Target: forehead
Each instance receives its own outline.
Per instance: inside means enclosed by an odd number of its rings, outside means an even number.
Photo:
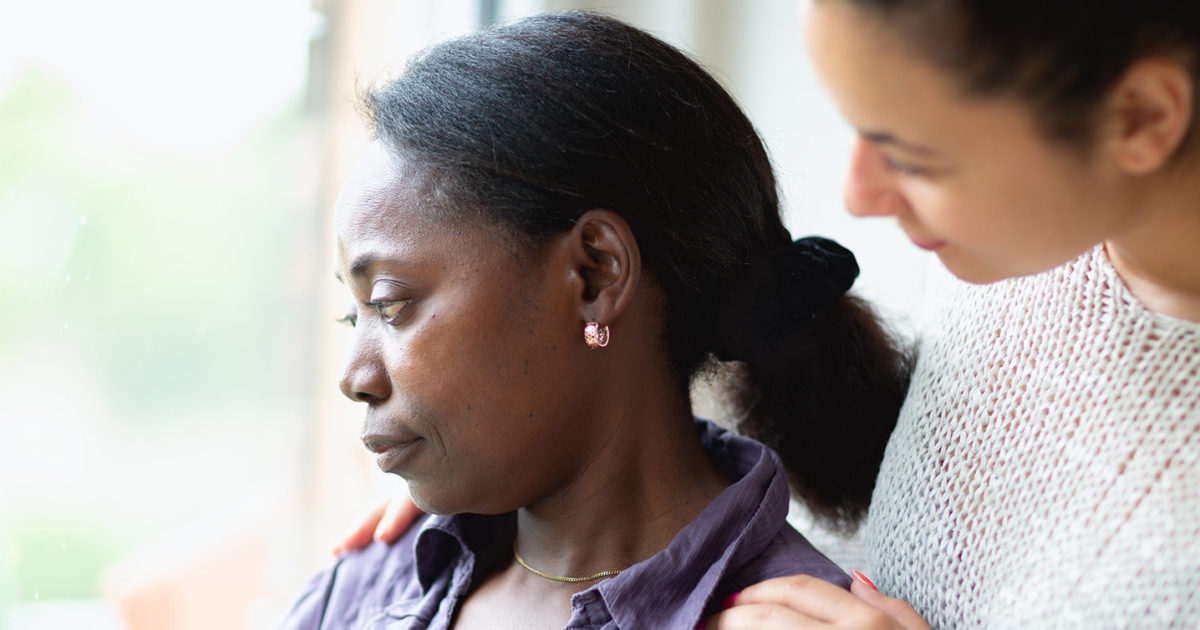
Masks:
[[[373,143],[358,162],[344,184],[335,203],[334,220],[340,275],[350,271],[357,261],[368,260],[389,261],[410,266],[438,266],[496,255],[516,255],[516,246],[505,231],[480,218],[477,213],[465,212],[458,218],[439,210],[434,209],[417,170],[393,156],[378,143]]]
[[[918,56],[900,38],[894,27],[884,22],[881,17],[847,3],[826,0],[811,3],[804,14],[804,33],[811,57],[818,74],[847,117],[859,125],[858,119],[903,114],[907,111],[922,112],[934,104],[953,99],[954,91],[950,78]]]
[[[401,215],[413,215],[419,200],[415,190],[413,173],[376,142],[371,145],[354,166],[339,192],[334,209],[334,227],[339,240],[376,232],[383,228],[389,232],[395,232],[415,218]]]
[[[422,245],[433,239],[445,238],[445,232],[457,230],[458,226],[445,224],[432,218],[432,213],[423,211],[415,173],[376,142],[371,145],[355,166],[340,190],[334,209],[334,225],[337,242],[338,265],[344,273],[350,271],[349,267],[364,259],[410,261],[421,255]]]
[[[805,34],[816,71],[844,117],[869,140],[874,136],[896,137],[931,148],[944,157],[963,158],[970,156],[982,157],[1009,148],[1024,150],[1043,147],[1034,129],[1032,111],[1015,97],[968,97],[951,74],[916,53],[883,18],[844,2],[825,0],[810,4],[805,16]]]

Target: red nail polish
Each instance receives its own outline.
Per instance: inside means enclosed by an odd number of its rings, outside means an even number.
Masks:
[[[877,590],[876,586],[863,574],[856,570],[852,570],[852,575],[854,578],[859,580],[874,590]]]
[[[727,597],[722,601],[721,605],[721,609],[724,610],[732,607],[735,603],[741,592],[737,592]]]
[[[706,623],[704,620],[700,620],[693,629],[694,630],[704,630]]]

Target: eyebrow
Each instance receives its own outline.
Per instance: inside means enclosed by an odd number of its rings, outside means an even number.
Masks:
[[[350,266],[350,277],[355,278],[365,275],[368,268],[380,260],[379,256],[371,254],[365,254],[355,259]],[[335,268],[334,275],[336,279],[344,284],[345,280],[339,271]]]
[[[900,139],[887,132],[860,130],[859,133],[867,140],[875,144],[890,145],[911,153],[928,156],[936,155],[936,151],[930,148],[920,145],[910,143]]]

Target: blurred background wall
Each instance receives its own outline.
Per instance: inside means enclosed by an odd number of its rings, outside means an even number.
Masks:
[[[600,9],[656,33],[694,55],[730,89],[755,122],[776,162],[792,234],[825,234],[856,251],[864,269],[856,290],[878,304],[904,332],[920,298],[925,259],[888,223],[852,221],[840,207],[840,185],[851,133],[819,91],[805,57],[793,0],[210,0],[206,2],[48,0],[0,8],[0,628],[273,628],[296,589],[329,559],[327,548],[360,513],[397,486],[377,471],[356,437],[361,411],[339,397],[335,384],[347,333],[332,322],[344,310],[345,296],[333,278],[329,213],[340,182],[368,137],[354,110],[356,89],[399,69],[405,57],[433,41],[534,12],[570,8]]]

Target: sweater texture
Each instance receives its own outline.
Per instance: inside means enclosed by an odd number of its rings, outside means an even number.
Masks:
[[[1100,246],[1071,263],[1038,275],[978,287],[947,279],[919,328],[918,363],[910,392],[885,454],[865,529],[870,576],[882,592],[909,602],[936,628],[1200,628],[1200,325],[1145,310],[1120,279]]]

